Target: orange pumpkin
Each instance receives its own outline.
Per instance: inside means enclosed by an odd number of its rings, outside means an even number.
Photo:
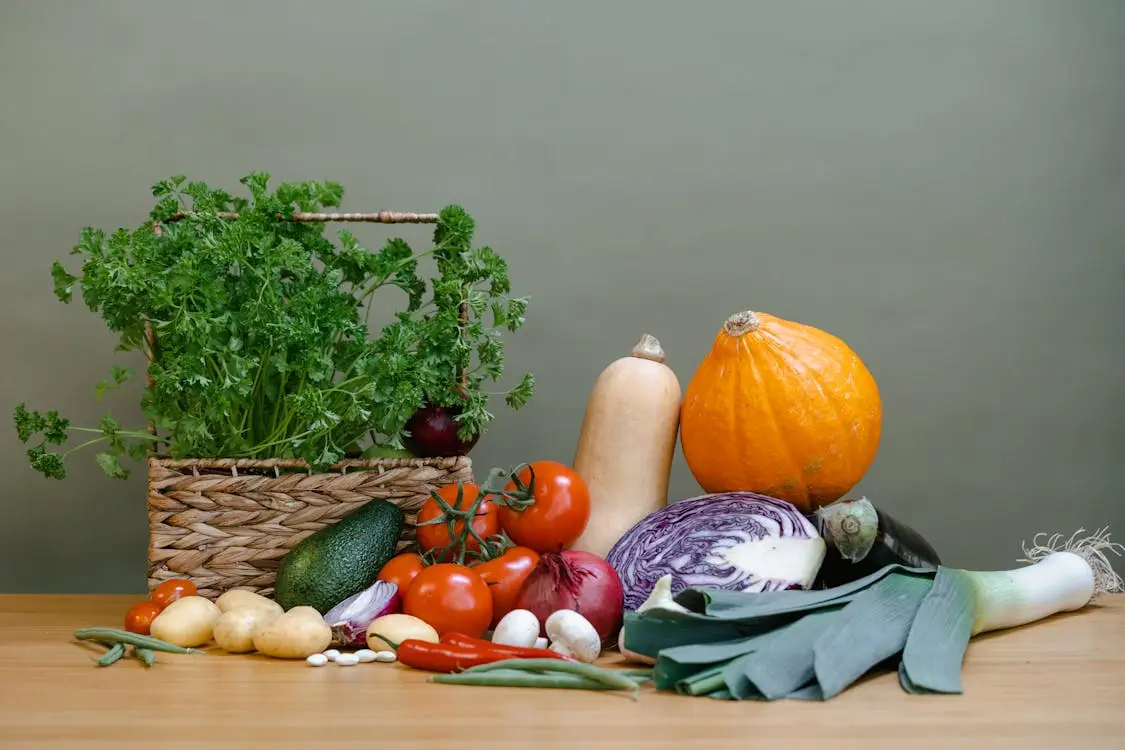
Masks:
[[[821,330],[767,314],[746,311],[731,316],[717,335],[711,348],[688,384],[681,409],[680,440],[686,463],[705,492],[751,491],[789,501],[806,513],[841,497],[860,481],[874,460],[881,434],[882,406],[876,382],[860,358],[840,339]]]

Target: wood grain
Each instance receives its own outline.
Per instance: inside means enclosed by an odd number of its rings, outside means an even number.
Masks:
[[[0,748],[241,748],[439,748],[449,750],[480,748],[777,748],[781,750],[911,748],[1099,750],[1125,748],[1125,596],[1108,597],[1082,611],[978,639],[971,644],[964,668],[964,696],[908,696],[891,674],[868,679],[829,702],[732,703],[644,691],[636,702],[621,694],[436,685],[425,682],[425,675],[396,665],[366,664],[345,668],[213,653],[201,656],[158,654],[158,663],[147,672],[135,659],[98,669],[90,658],[101,650],[72,640],[73,629],[89,626],[117,626],[134,596],[0,596]]]

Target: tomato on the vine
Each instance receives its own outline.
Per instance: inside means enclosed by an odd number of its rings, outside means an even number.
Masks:
[[[403,613],[420,619],[432,626],[440,635],[450,632],[457,632],[472,637],[481,637],[490,626],[492,619],[492,599],[488,586],[476,572],[467,566],[449,563],[439,563],[425,568],[419,573],[404,596]]]
[[[525,580],[538,563],[540,555],[530,548],[517,546],[510,548],[498,557],[477,564],[472,567],[487,585],[491,594],[493,611],[491,626],[495,627],[501,618],[514,608],[516,596]]]
[[[150,635],[151,622],[162,612],[162,607],[155,602],[146,600],[133,605],[127,612],[124,619],[124,630],[141,635]]]
[[[505,506],[499,510],[500,525],[512,541],[518,545],[528,547],[540,553],[561,551],[574,543],[586,528],[590,514],[590,496],[586,483],[575,470],[559,462],[545,460],[532,463],[521,470],[516,477],[525,488],[531,484],[533,503],[522,509]],[[519,488],[514,480],[506,486],[506,492],[515,492]]]
[[[174,601],[184,597],[197,595],[197,588],[191,581],[184,579],[169,579],[158,585],[151,594],[150,600],[162,609],[166,607]]]
[[[424,568],[423,560],[419,554],[411,552],[403,552],[390,559],[380,570],[376,579],[396,584],[400,596],[404,596],[417,576]]]
[[[418,545],[423,552],[449,547],[455,541],[450,537],[448,521],[442,508],[432,496],[424,503],[417,516],[417,524],[436,519],[445,519],[440,522],[430,525],[418,525],[416,530]],[[436,492],[448,506],[457,510],[469,511],[477,500],[481,490],[478,485],[466,483],[460,487],[456,484],[445,485]],[[485,498],[477,509],[471,525],[472,530],[483,539],[499,533],[498,508],[494,503]],[[480,543],[470,534],[466,538],[465,549],[471,551],[480,550]],[[459,520],[454,523],[454,533],[458,538],[464,530],[464,521]],[[457,497],[459,491],[463,494],[459,502]]]

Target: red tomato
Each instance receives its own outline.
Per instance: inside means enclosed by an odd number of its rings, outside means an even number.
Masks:
[[[197,595],[197,588],[193,583],[185,579],[170,579],[159,584],[150,596],[150,600],[162,609],[166,607],[173,602],[183,597]]]
[[[387,562],[381,569],[377,577],[380,580],[396,584],[400,596],[404,596],[414,580],[423,569],[424,565],[419,553],[405,552],[397,555]]]
[[[528,547],[540,553],[561,551],[574,543],[585,529],[590,515],[590,500],[588,488],[584,480],[571,468],[555,461],[540,461],[529,464],[535,478],[526,466],[517,476],[524,486],[531,485],[533,493],[533,503],[521,511],[505,506],[499,510],[499,520],[502,528],[517,545]],[[518,488],[514,482],[509,482],[506,491],[514,491]]]
[[[488,586],[491,594],[493,610],[491,626],[495,627],[501,618],[513,609],[516,596],[523,582],[538,563],[539,555],[532,549],[525,547],[511,547],[497,558],[477,564],[472,568]]]
[[[439,563],[425,568],[418,575],[404,597],[403,612],[427,622],[441,635],[448,632],[458,632],[471,637],[481,638],[492,622],[492,601],[488,586],[477,573],[467,566],[448,563]]]
[[[475,502],[480,492],[480,487],[474,484],[464,484],[462,488],[455,484],[449,484],[439,489],[437,493],[450,507],[460,510],[469,510]],[[416,531],[419,548],[424,552],[434,549],[449,547],[452,543],[447,520],[428,526],[418,526]],[[472,528],[481,538],[485,539],[499,532],[498,510],[497,505],[486,499],[479,506],[472,522]],[[431,497],[424,504],[420,510],[417,519],[418,523],[438,519],[445,519],[444,511],[435,499]],[[475,538],[469,534],[464,547],[468,550],[479,550],[480,546]],[[456,521],[454,527],[454,535],[460,535],[464,528],[464,521]],[[460,488],[462,495],[460,502],[456,499]]]
[[[149,635],[152,622],[160,613],[162,609],[159,605],[151,601],[143,601],[134,605],[127,611],[124,621],[124,629],[129,632],[144,635]]]

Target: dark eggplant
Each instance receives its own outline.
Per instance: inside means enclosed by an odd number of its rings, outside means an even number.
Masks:
[[[817,589],[832,588],[860,579],[893,563],[915,568],[934,569],[941,565],[941,558],[932,545],[917,531],[883,511],[877,510],[869,500],[862,498],[839,500],[816,511],[810,518],[826,543],[826,554],[813,586]]]

